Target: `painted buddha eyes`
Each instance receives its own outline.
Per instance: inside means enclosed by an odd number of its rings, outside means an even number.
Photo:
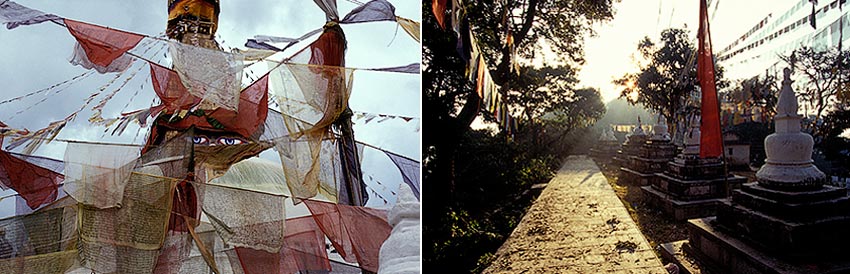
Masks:
[[[207,137],[203,136],[194,136],[193,139],[193,143],[195,144],[204,145],[209,144],[209,140]]]
[[[210,138],[203,136],[193,136],[193,143],[197,145],[238,145],[247,143],[247,141],[243,139],[234,137],[220,137],[215,140],[215,142],[211,142]]]
[[[224,137],[220,137],[217,141],[218,144],[223,145],[237,145],[245,143],[245,141],[239,138],[232,138]]]

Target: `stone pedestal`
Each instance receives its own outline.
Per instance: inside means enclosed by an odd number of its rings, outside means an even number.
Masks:
[[[675,160],[668,163],[668,170],[658,174],[658,179],[648,186],[641,187],[646,201],[662,210],[677,221],[714,215],[716,207],[728,194],[728,190],[738,188],[746,182],[746,178],[733,175],[727,176],[722,162],[718,159],[702,159],[680,155]]]
[[[693,117],[688,131],[683,142],[685,146],[681,153],[674,160],[667,163],[667,167],[650,186],[641,187],[646,201],[662,210],[671,217],[678,221],[694,218],[714,215],[716,207],[721,200],[727,197],[730,189],[737,188],[742,184],[746,182],[746,178],[738,176],[729,176],[720,158],[703,159],[699,157],[701,132],[699,127],[700,123],[699,117]]]
[[[799,131],[801,116],[797,115],[796,97],[790,87],[790,71],[786,69],[782,88],[777,105],[776,132],[765,139],[766,164],[757,173],[758,182],[744,185],[741,189],[733,191],[732,197],[718,205],[716,218],[693,219],[689,221],[690,244],[694,255],[702,265],[721,273],[850,273],[850,200],[847,190],[825,185],[826,176],[811,163],[812,137]]]
[[[597,163],[606,165],[611,164],[614,159],[617,155],[620,148],[620,144],[614,135],[613,131],[609,128],[610,129],[605,129],[596,144],[590,150],[590,155]]]
[[[677,149],[668,141],[666,142],[652,141],[651,140],[642,146],[637,155],[629,157],[627,163],[621,170],[620,180],[628,184],[642,186],[649,185],[656,180],[657,173],[663,172],[666,168],[667,162],[671,160],[675,155]]]
[[[647,140],[647,135],[628,135],[626,142],[621,145],[620,149],[614,159],[614,163],[621,167],[628,165],[630,156],[635,156],[639,154],[642,146]]]
[[[621,169],[619,181],[626,184],[642,186],[651,184],[656,178],[656,174],[666,169],[666,164],[676,155],[676,148],[671,142],[666,120],[663,115],[659,115],[656,123],[653,127],[653,132],[648,141],[641,145],[637,152],[637,155],[630,155]]]

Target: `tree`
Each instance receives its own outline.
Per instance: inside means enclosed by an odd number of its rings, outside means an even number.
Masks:
[[[545,113],[553,111],[558,108],[568,107],[567,103],[572,100],[571,95],[573,95],[573,86],[579,81],[576,77],[576,70],[567,66],[560,66],[556,67],[548,66],[537,68],[525,66],[520,69],[520,74],[514,82],[514,88],[507,93],[506,103],[521,111],[520,113],[526,121],[532,122]]]
[[[650,38],[646,37],[638,43],[637,51],[642,62],[638,63],[639,73],[629,73],[613,82],[622,87],[621,97],[627,99],[631,103],[640,103],[648,108],[661,113],[668,117],[678,119],[687,114],[679,112],[685,107],[688,98],[698,84],[696,66],[696,48],[689,38],[688,30],[683,29],[669,29],[662,31],[659,44],[654,43]],[[723,77],[723,67],[716,66],[716,84],[719,91],[730,84]]]
[[[813,126],[815,138],[822,137],[825,123],[818,123],[828,111],[838,104],[845,103],[850,89],[850,51],[833,48],[819,51],[809,47],[803,47],[795,50],[789,55],[779,57],[792,68],[795,74],[802,76],[802,81],[797,82],[796,90],[800,101],[813,107],[815,118]]]
[[[503,87],[501,92],[504,97],[518,84],[510,84],[516,77],[510,70],[513,51],[523,58],[531,58],[549,52],[563,62],[583,63],[582,37],[591,33],[591,23],[610,19],[613,15],[612,0],[543,0],[491,1],[468,1],[464,3],[469,27],[474,32],[482,53],[486,58],[495,82]],[[466,75],[465,62],[457,52],[458,37],[451,28],[441,29],[432,14],[428,13],[423,19],[423,91],[424,95],[423,106],[428,113],[423,120],[423,127],[441,130],[424,131],[423,136],[426,160],[434,165],[434,173],[426,175],[435,177],[438,184],[447,184],[451,190],[454,184],[452,155],[461,136],[470,129],[470,125],[480,112],[481,99],[474,91]],[[423,10],[431,11],[431,2],[427,1],[423,3]],[[520,86],[518,92],[535,92],[524,88]],[[547,50],[540,45],[543,41],[549,45]]]
[[[774,116],[777,99],[777,95],[779,90],[777,78],[773,75],[767,75],[763,76],[759,75],[749,79],[736,81],[735,85],[723,94],[727,101],[737,105],[740,104],[750,107],[759,107],[764,118],[761,122],[766,122]]]
[[[424,247],[424,268],[431,272],[476,272],[487,265],[486,253],[495,251],[516,224],[526,207],[533,199],[523,190],[534,184],[548,181],[554,160],[550,152],[525,139],[507,143],[507,134],[470,129],[470,125],[480,113],[481,101],[468,78],[466,62],[457,51],[458,37],[452,29],[440,29],[433,15],[429,12],[423,18],[423,72],[422,76],[423,100],[423,160],[424,196],[431,197],[423,214],[424,221],[423,234],[428,245]],[[490,68],[494,81],[503,88],[499,92],[515,110],[527,110],[532,118],[553,109],[574,106],[559,104],[572,101],[575,67],[582,62],[582,38],[589,33],[592,22],[610,19],[613,15],[611,0],[535,0],[501,1],[486,0],[482,1],[464,1],[467,21]],[[537,69],[527,68],[518,75],[511,71],[513,53],[524,59],[542,55],[550,51],[560,61]],[[525,138],[528,128],[521,128],[515,139]],[[431,0],[422,3],[424,11],[431,11]],[[548,43],[548,50],[542,47],[541,42]],[[526,87],[521,81],[535,84]]]

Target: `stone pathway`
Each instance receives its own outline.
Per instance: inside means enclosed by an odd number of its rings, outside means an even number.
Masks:
[[[667,273],[642,234],[595,163],[587,156],[571,156],[531,207],[508,239],[499,249],[493,262],[483,273]]]

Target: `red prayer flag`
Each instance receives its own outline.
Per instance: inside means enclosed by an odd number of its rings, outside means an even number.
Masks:
[[[274,253],[242,247],[235,247],[236,252],[245,274],[266,273],[293,273],[315,271],[327,272],[331,271],[331,267],[324,241],[324,235],[315,221],[310,215],[286,220],[286,230],[283,247],[278,253]]]
[[[439,25],[442,29],[445,29],[445,12],[447,8],[447,0],[433,0],[432,5],[432,10]]]
[[[350,261],[353,254],[362,269],[377,272],[380,247],[389,236],[392,228],[388,223],[386,211],[363,207],[336,204],[311,200],[304,200],[313,217],[325,235],[329,238],[336,249],[346,261]]]
[[[169,218],[168,229],[169,231],[188,232],[188,226],[193,224],[187,224],[185,217],[196,220],[200,220],[200,212],[198,209],[198,205],[197,194],[194,188],[190,182],[194,182],[194,177],[193,173],[189,173],[186,178],[177,184],[172,197],[172,210]]]
[[[63,20],[69,31],[77,40],[84,50],[90,62],[100,66],[106,67],[110,65],[114,60],[122,55],[130,49],[134,48],[141,40],[143,36],[136,34],[72,20],[68,19]]]
[[[56,200],[58,193],[59,184],[64,180],[64,176],[60,174],[18,158],[13,156],[7,152],[0,150],[0,186],[4,189],[10,188],[16,191],[26,202],[31,209],[35,209],[43,205],[48,204]]]
[[[198,128],[211,131],[223,131],[236,133],[246,138],[250,137],[266,119],[268,112],[268,74],[241,91],[237,112],[222,108],[218,108],[208,113],[204,116],[188,115],[179,121],[171,123],[161,120],[160,124],[171,128],[186,129],[194,125]],[[151,64],[151,76],[155,92],[162,101],[162,105],[154,108],[164,108],[167,114],[180,110],[187,110],[198,104],[202,99],[189,94],[176,72],[155,64]],[[224,128],[216,127],[210,124],[208,117],[218,121]]]
[[[722,152],[722,139],[720,125],[719,105],[715,81],[715,70],[712,53],[708,14],[705,0],[700,0],[700,22],[698,34],[699,46],[697,60],[698,64],[697,73],[702,94],[701,107],[701,119],[700,158],[709,158],[720,157]]]

